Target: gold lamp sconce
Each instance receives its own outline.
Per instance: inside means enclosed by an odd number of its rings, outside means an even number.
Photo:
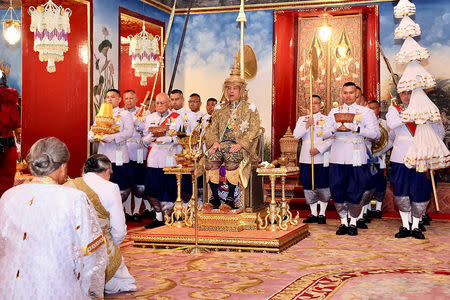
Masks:
[[[21,22],[19,18],[15,12],[12,5],[12,0],[10,0],[10,5],[2,19],[3,32],[3,36],[7,43],[11,45],[14,45],[20,40],[21,36]]]

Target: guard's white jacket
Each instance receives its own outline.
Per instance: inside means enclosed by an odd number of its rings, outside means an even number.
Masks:
[[[409,149],[413,144],[414,138],[406,124],[401,121],[400,115],[397,109],[392,104],[388,110],[386,117],[387,125],[390,131],[392,132],[394,140],[393,145],[393,149],[391,153],[390,161],[398,163],[404,163],[404,158]],[[437,123],[429,122],[433,129],[442,140],[445,135],[445,131],[442,122]]]
[[[319,112],[313,115],[314,121],[314,148],[318,149],[320,153],[314,156],[314,164],[321,164],[328,165],[328,152],[330,148],[332,143],[332,139],[323,140],[323,132],[325,125],[327,117]],[[306,122],[309,120],[310,116],[308,115],[299,118],[297,122],[293,133],[294,137],[298,139],[302,139],[302,146],[299,161],[300,163],[311,164],[311,157],[310,153],[311,145],[311,136],[310,138],[311,126],[306,130]]]
[[[145,120],[145,127],[143,140],[144,144],[151,147],[147,160],[147,166],[154,168],[163,168],[169,166],[176,166],[175,155],[181,153],[182,149],[177,140],[176,135],[172,136],[168,135],[170,131],[176,131],[176,118],[169,118],[170,124],[165,136],[156,138],[152,135],[148,128],[150,127],[159,126],[166,120],[171,113],[171,111],[169,110],[162,114],[155,112],[147,116]]]
[[[145,118],[149,113],[148,109],[144,111],[142,120],[135,115],[139,108],[135,107],[131,109],[125,109],[131,113],[133,119],[134,129],[133,136],[127,140],[127,144],[129,156],[129,160],[136,161],[139,163],[143,163],[147,156],[147,147],[144,147],[142,140],[144,128],[144,124]]]
[[[323,138],[326,139],[333,136],[333,141],[330,152],[330,163],[339,164],[349,164],[355,166],[359,166],[367,163],[368,156],[367,156],[365,144],[365,139],[378,139],[380,135],[377,118],[371,109],[353,103],[352,105],[344,104],[331,110],[327,118]],[[334,116],[335,113],[356,113],[353,123],[361,129],[359,133],[351,131],[347,132],[343,132],[335,131],[336,123]]]

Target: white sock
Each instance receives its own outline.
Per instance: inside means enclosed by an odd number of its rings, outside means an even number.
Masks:
[[[156,220],[161,221],[163,221],[163,216],[162,212],[156,212]]]
[[[341,224],[346,225],[344,226],[348,226],[348,221],[347,217],[343,217],[345,218],[341,218]]]
[[[409,216],[408,214],[408,222],[411,223],[412,223],[412,216],[411,212],[408,212]]]
[[[144,200],[145,209],[149,211],[152,211],[153,209],[150,204],[148,200]]]
[[[135,196],[134,199],[135,207],[134,205],[134,210],[133,214],[139,214],[140,209],[142,201],[142,198],[139,198]]]
[[[419,220],[421,223],[423,220],[423,216],[421,216]]]
[[[362,219],[363,217],[364,209],[361,209],[361,211],[357,219]],[[353,219],[352,217],[351,219]]]
[[[410,213],[408,212],[404,212],[400,211],[400,214],[403,226],[402,224],[402,226],[409,230],[410,229],[409,224],[409,217]]]
[[[382,211],[381,210],[382,206],[382,202],[377,201],[376,204],[376,210]]]
[[[311,210],[311,214],[315,216],[317,216],[317,208],[318,204],[317,202],[309,205]]]
[[[353,218],[353,216],[350,220],[350,225],[352,225],[356,226],[357,220],[357,218]]]
[[[420,219],[416,217],[412,217],[412,228],[410,229],[414,230],[412,229],[416,229],[418,228]]]
[[[131,192],[128,196],[126,201],[124,203],[123,201],[124,210],[125,208],[125,213],[130,215],[132,214],[131,209]]]
[[[363,209],[363,214],[367,214],[368,209],[370,204],[366,204],[368,205],[364,205],[362,211]]]
[[[325,216],[325,213],[327,208],[328,202],[322,202],[321,200],[320,205],[320,211],[319,215]]]

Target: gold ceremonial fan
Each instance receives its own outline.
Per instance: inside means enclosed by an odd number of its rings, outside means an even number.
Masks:
[[[244,45],[244,76],[245,80],[252,79],[256,76],[258,67],[257,66],[257,59],[255,54],[252,48],[248,45]],[[240,51],[237,56],[240,57]]]

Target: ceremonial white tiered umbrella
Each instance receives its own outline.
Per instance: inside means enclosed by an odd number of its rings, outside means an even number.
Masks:
[[[400,0],[396,6],[394,8],[394,14],[395,18],[402,18],[406,16],[414,15],[416,11],[416,9],[415,5],[408,0]]]
[[[403,44],[400,51],[399,52],[395,57],[396,62],[400,64],[406,64],[410,62],[415,60],[417,61],[421,61],[426,59],[429,58],[429,53],[428,49],[425,48],[420,46],[412,37],[408,37]]]
[[[396,56],[397,63],[407,63],[407,66],[398,84],[397,89],[399,93],[407,91],[412,91],[409,106],[400,115],[404,123],[411,122],[416,123],[416,129],[414,135],[414,143],[409,149],[404,159],[405,165],[409,168],[414,168],[419,172],[423,172],[448,167],[450,164],[450,152],[440,138],[433,129],[429,122],[440,122],[441,119],[439,111],[435,104],[430,100],[423,90],[424,89],[433,87],[436,83],[433,77],[421,66],[420,61],[429,57],[428,50],[420,46],[412,37],[421,35],[420,26],[413,21],[409,16],[415,13],[415,5],[407,0],[400,0],[394,10],[394,16],[397,18],[403,18],[396,30],[394,35],[396,39],[406,39],[400,51]]]
[[[412,19],[405,15],[399,25],[395,30],[394,35],[395,40],[396,39],[405,39],[408,37],[412,37],[421,35],[421,30],[419,25],[415,23]]]

